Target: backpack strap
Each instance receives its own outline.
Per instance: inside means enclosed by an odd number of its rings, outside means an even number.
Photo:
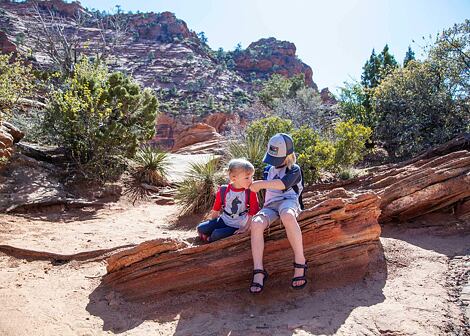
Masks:
[[[246,211],[248,211],[250,207],[250,201],[251,191],[250,189],[246,189],[245,192],[245,201]]]
[[[264,167],[263,172],[263,180],[267,180],[267,179],[269,172],[269,171],[272,166],[270,165],[268,165]]]
[[[226,208],[225,207],[226,200],[226,196],[229,186],[230,185],[221,185],[220,188],[220,193],[222,205],[222,209]]]

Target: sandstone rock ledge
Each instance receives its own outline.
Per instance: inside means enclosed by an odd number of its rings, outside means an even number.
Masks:
[[[103,285],[111,287],[129,300],[139,300],[172,291],[199,290],[213,288],[245,288],[250,282],[252,265],[249,235],[235,236],[213,243],[197,246],[185,246],[180,242],[160,239],[143,243],[132,249],[113,255],[108,261],[108,273],[103,279]],[[299,222],[302,229],[306,256],[309,262],[309,277],[325,284],[341,277],[340,281],[351,281],[363,277],[366,273],[370,262],[376,259],[380,249],[379,237],[381,231],[377,219],[380,213],[378,197],[372,193],[354,194],[342,190],[341,197],[331,198],[313,206],[301,214]],[[265,254],[265,268],[272,274],[283,275],[275,277],[285,279],[291,276],[293,256],[283,228],[277,222],[266,237]]]

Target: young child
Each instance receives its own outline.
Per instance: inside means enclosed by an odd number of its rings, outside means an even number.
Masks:
[[[304,288],[307,282],[306,273],[307,266],[303,250],[302,234],[296,218],[301,210],[299,199],[302,188],[302,174],[300,168],[296,163],[293,141],[288,134],[278,133],[269,140],[267,152],[263,160],[268,165],[264,172],[264,180],[254,181],[249,188],[256,193],[261,189],[266,189],[265,203],[262,209],[253,217],[251,231],[251,244],[254,267],[253,276],[253,281],[250,286],[250,293],[261,293],[268,275],[263,266],[264,237],[263,232],[273,222],[280,217],[286,231],[288,239],[294,253],[294,275],[291,286],[295,289]]]
[[[228,172],[230,183],[231,184],[220,186],[217,192],[214,205],[210,215],[210,220],[203,222],[196,227],[200,238],[205,241],[212,242],[232,235],[236,233],[242,233],[250,230],[252,216],[259,211],[259,205],[256,193],[248,189],[252,182],[255,169],[251,163],[243,159],[232,159],[228,165]]]

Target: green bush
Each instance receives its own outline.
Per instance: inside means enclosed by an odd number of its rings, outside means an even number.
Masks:
[[[354,164],[359,161],[365,156],[366,152],[365,144],[369,139],[372,134],[372,129],[364,126],[360,124],[356,124],[352,118],[351,120],[339,122],[335,128],[334,132],[336,137],[334,144],[335,150],[335,165],[340,171],[350,167]]]
[[[298,154],[297,160],[303,171],[304,179],[305,184],[309,184],[317,182],[319,180],[321,171],[326,170],[330,170],[334,169],[335,161],[335,149],[334,145],[330,142],[326,140],[318,140],[315,144],[307,148],[306,148],[304,152]]]
[[[220,172],[220,159],[212,159],[206,163],[195,163],[191,164],[190,169],[185,178],[182,182],[178,183],[176,198],[179,202],[181,206],[181,214],[184,215],[194,213],[202,213],[208,211],[214,202],[217,186],[225,182],[225,175]]]
[[[320,138],[319,134],[311,128],[307,126],[303,126],[291,132],[294,143],[294,148],[296,153],[303,153],[310,147],[315,145]]]
[[[30,95],[34,86],[34,78],[31,65],[26,65],[22,63],[20,59],[13,60],[10,55],[4,54],[6,55],[0,55],[0,121],[11,117],[11,113],[14,106],[17,102],[19,98]]]
[[[129,78],[121,73],[109,74],[107,69],[104,65],[83,60],[76,65],[72,77],[66,79],[63,86],[52,92],[46,109],[43,127],[56,143],[65,147],[69,157],[77,163],[81,172],[85,177],[97,180],[104,181],[118,177],[126,167],[126,159],[134,157],[138,144],[151,138],[154,133],[158,102],[154,95],[147,89],[143,90]]]
[[[277,117],[270,117],[261,119],[253,122],[247,127],[246,133],[248,139],[254,139],[260,137],[262,137],[265,149],[270,138],[277,133],[290,133],[293,129],[291,120],[282,119],[276,116]]]
[[[448,81],[443,70],[428,61],[420,62],[410,61],[406,68],[397,69],[383,80],[375,90],[373,98],[373,105],[379,117],[378,125],[375,131],[377,139],[384,143],[384,147],[392,157],[401,159],[410,157],[437,144],[443,143],[460,133],[468,130],[470,122],[470,113],[468,105],[468,98],[459,99],[456,95],[456,87],[447,87]],[[463,102],[467,99],[467,105]]]

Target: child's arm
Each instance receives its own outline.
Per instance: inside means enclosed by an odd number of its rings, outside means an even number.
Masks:
[[[222,201],[221,197],[220,188],[219,188],[216,194],[216,196],[213,207],[209,215],[209,219],[213,220],[214,219],[219,217],[222,210]]]
[[[257,192],[262,189],[269,189],[282,190],[286,189],[285,184],[279,179],[275,179],[277,180],[268,180],[270,181],[262,180],[258,180],[253,182],[250,186],[250,190]]]
[[[209,215],[209,219],[212,220],[218,218],[220,215],[220,211],[212,210],[211,211]]]
[[[235,232],[234,234],[239,234],[247,232],[249,232],[251,228],[252,216],[250,215],[248,215],[247,221],[244,227],[242,227],[236,231]]]

